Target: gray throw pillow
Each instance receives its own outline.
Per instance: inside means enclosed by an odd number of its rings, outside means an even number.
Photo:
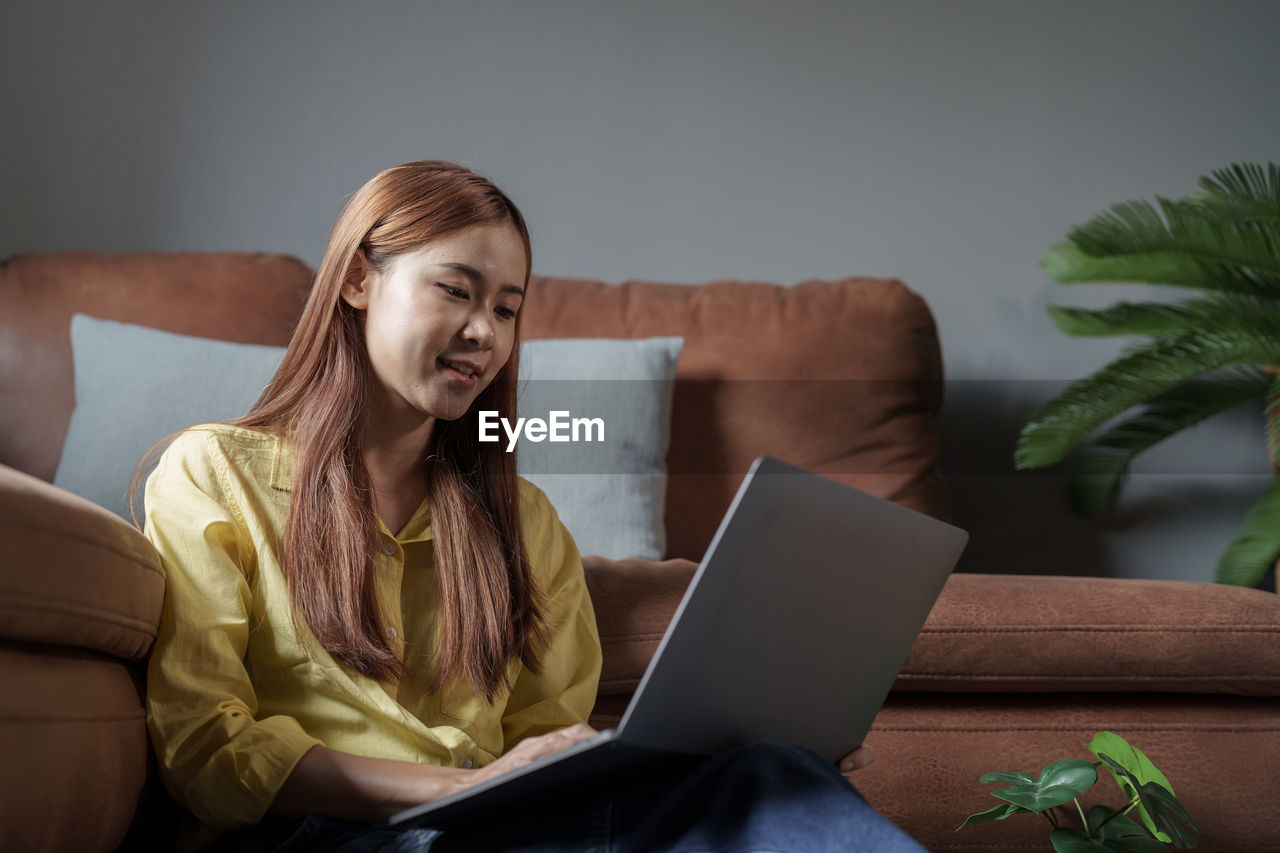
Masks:
[[[518,409],[523,425],[494,423],[492,432],[506,449],[515,433],[518,471],[545,491],[583,554],[659,559],[665,554],[664,506],[672,398],[676,363],[684,341],[680,337],[635,340],[573,339],[527,341],[522,346]],[[269,381],[284,352],[283,348],[232,343],[188,336],[76,314],[71,322],[76,404],[54,483],[128,518],[127,488],[134,466],[153,443],[169,433],[195,423],[230,419],[246,413]],[[573,436],[573,419],[579,419],[578,441],[551,440]],[[531,418],[543,421],[544,430],[529,430]]]
[[[644,339],[543,339],[522,344],[517,410],[519,418],[537,418],[548,424],[548,436],[539,442],[521,437],[516,445],[518,471],[545,491],[582,553],[617,558],[635,556],[658,561],[666,554],[664,515],[667,476],[665,460],[669,444],[675,369],[684,342],[679,336]],[[553,416],[559,436],[571,440],[551,441]],[[499,429],[504,448],[510,445],[505,427]]]

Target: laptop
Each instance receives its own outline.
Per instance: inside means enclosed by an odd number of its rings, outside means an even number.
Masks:
[[[769,740],[804,746],[834,762],[861,744],[968,539],[967,531],[765,455],[755,460],[739,488],[617,728],[480,785],[395,814],[389,824],[447,826],[547,797],[591,789],[616,779],[640,776],[655,766],[692,760],[752,741]]]

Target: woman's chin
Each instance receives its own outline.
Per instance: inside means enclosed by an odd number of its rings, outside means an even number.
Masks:
[[[425,414],[438,420],[452,422],[463,418],[474,408],[475,400],[469,398],[464,400],[452,399],[441,404],[430,406],[425,410]]]

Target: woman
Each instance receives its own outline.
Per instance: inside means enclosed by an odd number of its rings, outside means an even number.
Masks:
[[[480,409],[514,420],[520,316],[532,264],[524,218],[507,196],[482,177],[452,164],[426,160],[380,172],[352,197],[334,227],[304,313],[275,377],[248,415],[232,422],[188,429],[172,443],[146,484],[146,533],[161,555],[168,576],[164,611],[148,674],[148,721],[167,789],[200,823],[190,841],[238,849],[587,849],[604,833],[618,849],[828,849],[847,849],[861,837],[875,850],[920,849],[867,807],[841,773],[810,752],[776,745],[753,745],[702,761],[694,767],[459,830],[420,829],[399,833],[376,824],[396,812],[483,782],[587,738],[602,656],[580,556],[543,493],[515,475],[513,456],[477,439]],[[870,759],[862,749],[846,761],[849,772]]]

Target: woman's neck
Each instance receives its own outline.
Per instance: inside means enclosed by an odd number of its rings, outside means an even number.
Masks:
[[[375,510],[393,534],[398,532],[411,517],[426,496],[426,486],[423,464],[435,419],[430,417],[418,424],[390,424],[372,414],[367,419],[361,435],[361,456],[373,487]]]

